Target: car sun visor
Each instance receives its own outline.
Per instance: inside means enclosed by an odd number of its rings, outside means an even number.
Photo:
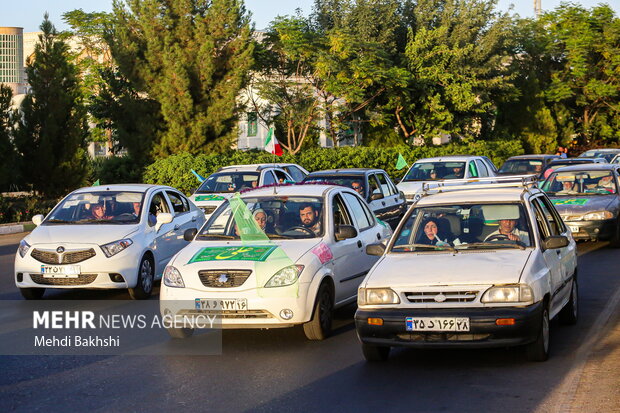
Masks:
[[[482,208],[484,219],[488,221],[504,220],[508,219],[513,220],[517,220],[520,218],[520,214],[518,205],[483,205]]]

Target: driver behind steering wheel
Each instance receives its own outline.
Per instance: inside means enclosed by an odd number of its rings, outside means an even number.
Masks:
[[[312,203],[305,203],[299,206],[299,213],[301,224],[303,227],[313,231],[315,235],[321,233],[321,221],[319,218],[319,213]]]
[[[525,245],[529,245],[529,235],[527,232],[519,230],[516,226],[517,226],[517,219],[499,219],[499,229],[491,233],[485,238],[484,242],[503,239],[504,237],[509,240],[524,243]]]

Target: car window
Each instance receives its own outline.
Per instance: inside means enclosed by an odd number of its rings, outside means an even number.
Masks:
[[[351,222],[350,214],[344,202],[339,194],[336,194],[333,199],[333,220],[335,228],[340,225],[353,225],[352,220]]]
[[[265,171],[264,176],[264,180],[263,185],[275,185],[276,183],[276,181],[271,171],[267,170],[269,171]]]
[[[353,219],[357,226],[360,231],[367,229],[373,225],[366,212],[361,200],[354,195],[349,193],[343,193],[344,197],[351,211]]]
[[[156,222],[156,216],[161,213],[171,213],[166,200],[162,192],[157,192],[153,197],[149,206],[149,217],[148,221],[149,225],[153,226]]]
[[[395,194],[395,192],[392,187],[392,186],[389,185],[387,180],[384,174],[380,173],[377,173],[376,176],[381,186],[384,196],[390,196]]]
[[[486,163],[487,166],[489,170],[494,172],[494,173],[498,172],[498,170],[495,165],[488,157],[484,156],[483,159]]]
[[[298,167],[290,165],[292,166],[287,166],[284,168],[291,176],[296,182],[301,182],[305,177],[305,175]]]
[[[562,230],[559,224],[557,219],[551,211],[550,207],[546,205],[540,196],[533,201],[537,206],[542,214],[548,226],[549,230],[548,234],[553,236],[561,234]]]
[[[241,172],[235,171],[231,172],[223,171],[211,175],[204,181],[196,191],[197,194],[216,193],[232,193],[257,186],[259,177],[259,173],[255,172]]]
[[[470,161],[469,164],[469,173],[471,178],[479,177],[478,172],[478,170],[474,162],[475,161]]]
[[[189,211],[189,205],[186,199],[179,194],[175,193],[176,192],[166,191],[167,194],[175,214],[181,214]]]
[[[383,193],[376,178],[374,174],[369,176],[368,177],[369,189],[370,189],[369,193],[370,195]]]
[[[444,179],[462,179],[464,174],[465,162],[441,161],[435,162],[417,162],[413,165],[411,167],[403,179],[403,182],[416,181],[426,181]]]
[[[553,218],[553,222],[557,227],[559,233],[566,233],[567,229],[560,217],[559,214],[551,202],[547,197],[540,197],[539,199],[550,213]]]
[[[138,224],[143,208],[143,202],[144,194],[140,192],[119,191],[111,190],[94,190],[90,192],[80,192],[70,194],[51,211],[44,222],[44,225],[62,224],[66,225],[77,224],[82,225],[111,223],[118,224]]]
[[[480,172],[480,177],[488,177],[489,175],[487,168],[482,160],[475,160],[476,164],[478,168],[479,174]]]
[[[280,170],[273,170],[273,172],[275,175],[277,180],[279,184],[286,183],[284,182],[291,179],[287,176],[287,174]]]
[[[537,200],[533,200],[532,203],[534,210],[537,227],[540,235],[543,240],[549,237],[551,233],[551,230],[547,221],[544,215],[542,208]]]

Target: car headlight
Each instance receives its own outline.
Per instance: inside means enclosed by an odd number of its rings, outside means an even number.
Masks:
[[[179,271],[173,266],[166,266],[163,275],[163,281],[165,286],[177,288],[183,288],[185,287],[183,279]]]
[[[21,240],[19,244],[18,251],[21,257],[23,258],[26,254],[30,247],[30,246],[25,240]]]
[[[123,239],[121,240],[115,241],[101,246],[101,248],[104,253],[108,258],[114,256],[128,247],[134,243],[131,239]]]
[[[593,212],[586,214],[585,213],[582,217],[583,220],[603,220],[610,219],[614,218],[614,214],[612,212],[608,211],[596,211],[598,212]]]
[[[396,292],[389,288],[358,288],[358,305],[370,305],[393,304],[399,304],[400,300]]]
[[[488,289],[483,295],[480,302],[487,303],[532,303],[534,296],[531,287],[525,284],[518,284],[514,285],[495,286]]]
[[[278,287],[286,286],[294,284],[305,267],[302,265],[292,265],[283,268],[273,275],[268,281],[265,285],[265,288]]]

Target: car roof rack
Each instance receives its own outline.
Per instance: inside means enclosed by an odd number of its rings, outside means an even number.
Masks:
[[[435,182],[424,182],[422,186],[422,191],[424,195],[429,195],[433,193],[437,193],[453,191],[472,190],[484,189],[507,188],[520,188],[527,189],[537,187],[537,174],[532,174],[528,175],[523,175],[476,178],[460,179],[453,179],[445,181]]]

